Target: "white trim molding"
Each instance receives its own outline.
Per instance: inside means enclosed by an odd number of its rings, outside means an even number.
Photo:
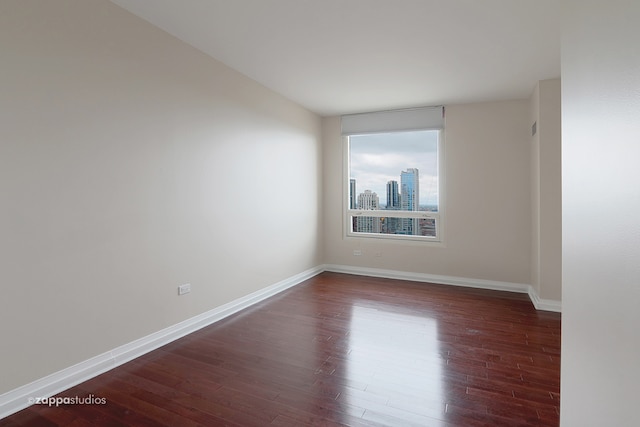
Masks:
[[[31,405],[30,398],[43,398],[52,396],[90,379],[160,347],[216,322],[294,286],[323,272],[325,268],[318,266],[281,281],[248,295],[136,340],[20,387],[0,395],[0,420]]]
[[[527,294],[536,309],[546,311],[561,312],[561,301],[540,299],[534,288],[530,284],[496,281],[449,276],[381,269],[340,265],[326,264],[323,269],[327,271],[341,273],[385,278],[459,286],[492,290],[505,291]]]
[[[536,309],[561,312],[561,303],[557,301],[540,299],[531,285],[526,284],[495,281],[390,270],[329,264],[315,267],[243,297],[144,337],[126,344],[30,383],[0,395],[0,420],[31,405],[29,399],[50,397],[169,343],[216,322],[303,282],[325,271],[366,276],[478,288],[523,293],[528,295]]]
[[[548,311],[556,312],[561,313],[562,306],[561,301],[555,300],[543,299],[539,297],[533,286],[531,286],[528,293],[530,299],[533,304],[537,310]]]

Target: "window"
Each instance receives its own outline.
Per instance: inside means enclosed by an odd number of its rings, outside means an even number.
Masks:
[[[349,236],[401,239],[440,242],[442,234],[441,218],[442,204],[442,183],[441,174],[443,108],[416,109],[348,116],[342,118],[343,134],[346,138],[347,199],[345,213],[345,227]]]

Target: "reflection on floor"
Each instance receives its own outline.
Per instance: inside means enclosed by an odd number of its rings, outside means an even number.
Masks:
[[[65,392],[59,396],[92,396],[106,399],[105,405],[65,405],[50,408],[38,404],[0,421],[0,426],[96,425],[237,426],[293,425],[408,426],[512,426],[516,425],[557,426],[559,422],[560,314],[536,311],[525,295],[330,273],[324,273],[296,287]]]

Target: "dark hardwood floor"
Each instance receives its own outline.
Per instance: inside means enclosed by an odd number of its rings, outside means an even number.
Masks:
[[[0,421],[0,426],[223,426],[545,426],[559,425],[560,353],[560,314],[536,311],[526,295],[330,273],[324,273],[300,285],[69,390],[58,396],[105,398],[106,404],[47,406],[35,405]]]

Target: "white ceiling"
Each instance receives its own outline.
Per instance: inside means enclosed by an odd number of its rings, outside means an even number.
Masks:
[[[560,77],[560,25],[559,0],[111,0],[119,5],[240,72],[292,100],[321,115],[329,115],[420,106],[528,98],[537,81]]]

